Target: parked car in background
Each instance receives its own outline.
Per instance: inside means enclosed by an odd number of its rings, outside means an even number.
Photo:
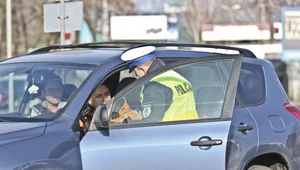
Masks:
[[[288,81],[287,68],[286,63],[278,59],[269,59],[274,65],[276,73],[282,85],[285,90],[288,96]]]
[[[15,100],[22,101],[13,109],[0,114],[0,167],[4,169],[16,169],[21,170],[49,168],[72,169],[167,169],[258,170],[300,170],[300,142],[299,138],[300,130],[299,122],[300,116],[300,111],[297,107],[290,104],[285,92],[280,83],[273,65],[268,61],[257,58],[250,50],[224,46],[194,44],[164,43],[106,42],[63,46],[52,46],[43,48],[25,55],[5,60],[0,62],[0,78],[8,75],[7,81],[12,82],[16,74],[21,74],[26,77],[26,90]],[[117,112],[124,97],[128,99],[128,103],[133,103],[132,108],[139,109],[140,99],[140,90],[150,79],[171,70],[175,71],[191,83],[194,94],[198,119],[161,122],[133,121],[129,119],[121,123],[112,123],[109,118]],[[147,45],[156,46],[155,56],[165,62],[166,66],[148,74],[117,91],[119,84],[123,78],[135,77],[134,73],[128,74],[129,63],[122,61],[120,57],[126,50]],[[35,117],[28,116],[33,108],[45,99],[44,86],[45,74],[50,72],[57,75],[63,81],[61,100],[66,104],[55,113],[41,114]],[[112,98],[107,104],[100,106],[95,110],[91,109],[88,102],[99,85],[104,84],[108,85]],[[87,111],[93,111],[92,125],[87,124],[85,119]],[[162,103],[155,103],[151,107],[159,107]],[[76,87],[71,90],[70,83]],[[80,121],[84,123],[84,127],[80,126]],[[15,102],[8,102],[9,106]]]

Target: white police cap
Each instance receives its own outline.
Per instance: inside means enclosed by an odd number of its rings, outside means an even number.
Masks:
[[[124,61],[136,61],[141,59],[152,53],[155,49],[155,47],[153,46],[141,46],[143,47],[139,47],[131,49],[130,49],[126,51],[121,55],[121,59]]]

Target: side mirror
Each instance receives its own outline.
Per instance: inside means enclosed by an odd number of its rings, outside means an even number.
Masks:
[[[106,105],[104,105],[97,107],[97,109],[95,110],[94,117],[95,115],[94,123],[97,129],[108,129],[109,127],[109,116]]]

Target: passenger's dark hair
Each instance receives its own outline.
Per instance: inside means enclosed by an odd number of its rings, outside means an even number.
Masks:
[[[52,72],[47,72],[43,75],[42,88],[45,89],[46,85],[49,84],[50,81],[56,81],[60,84],[62,85],[62,81],[60,77]]]

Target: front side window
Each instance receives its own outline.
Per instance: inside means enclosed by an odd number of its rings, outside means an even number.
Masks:
[[[229,78],[225,79],[220,77],[224,76],[224,72],[230,75],[233,63],[234,62],[230,59],[205,62],[201,62],[183,65],[170,69],[164,71],[157,75],[152,76],[143,82],[131,89],[123,95],[117,98],[113,104],[111,116],[111,121],[110,126],[115,126],[129,124],[139,124],[163,122],[183,121],[216,118],[220,118],[226,90],[228,85]],[[224,64],[229,65],[226,69],[222,69]]]
[[[55,117],[67,104],[76,90],[80,87],[83,82],[91,72],[95,66],[87,65],[61,64],[54,63],[48,64],[40,64],[13,64],[0,66],[0,119],[3,121],[40,121],[49,120]]]

